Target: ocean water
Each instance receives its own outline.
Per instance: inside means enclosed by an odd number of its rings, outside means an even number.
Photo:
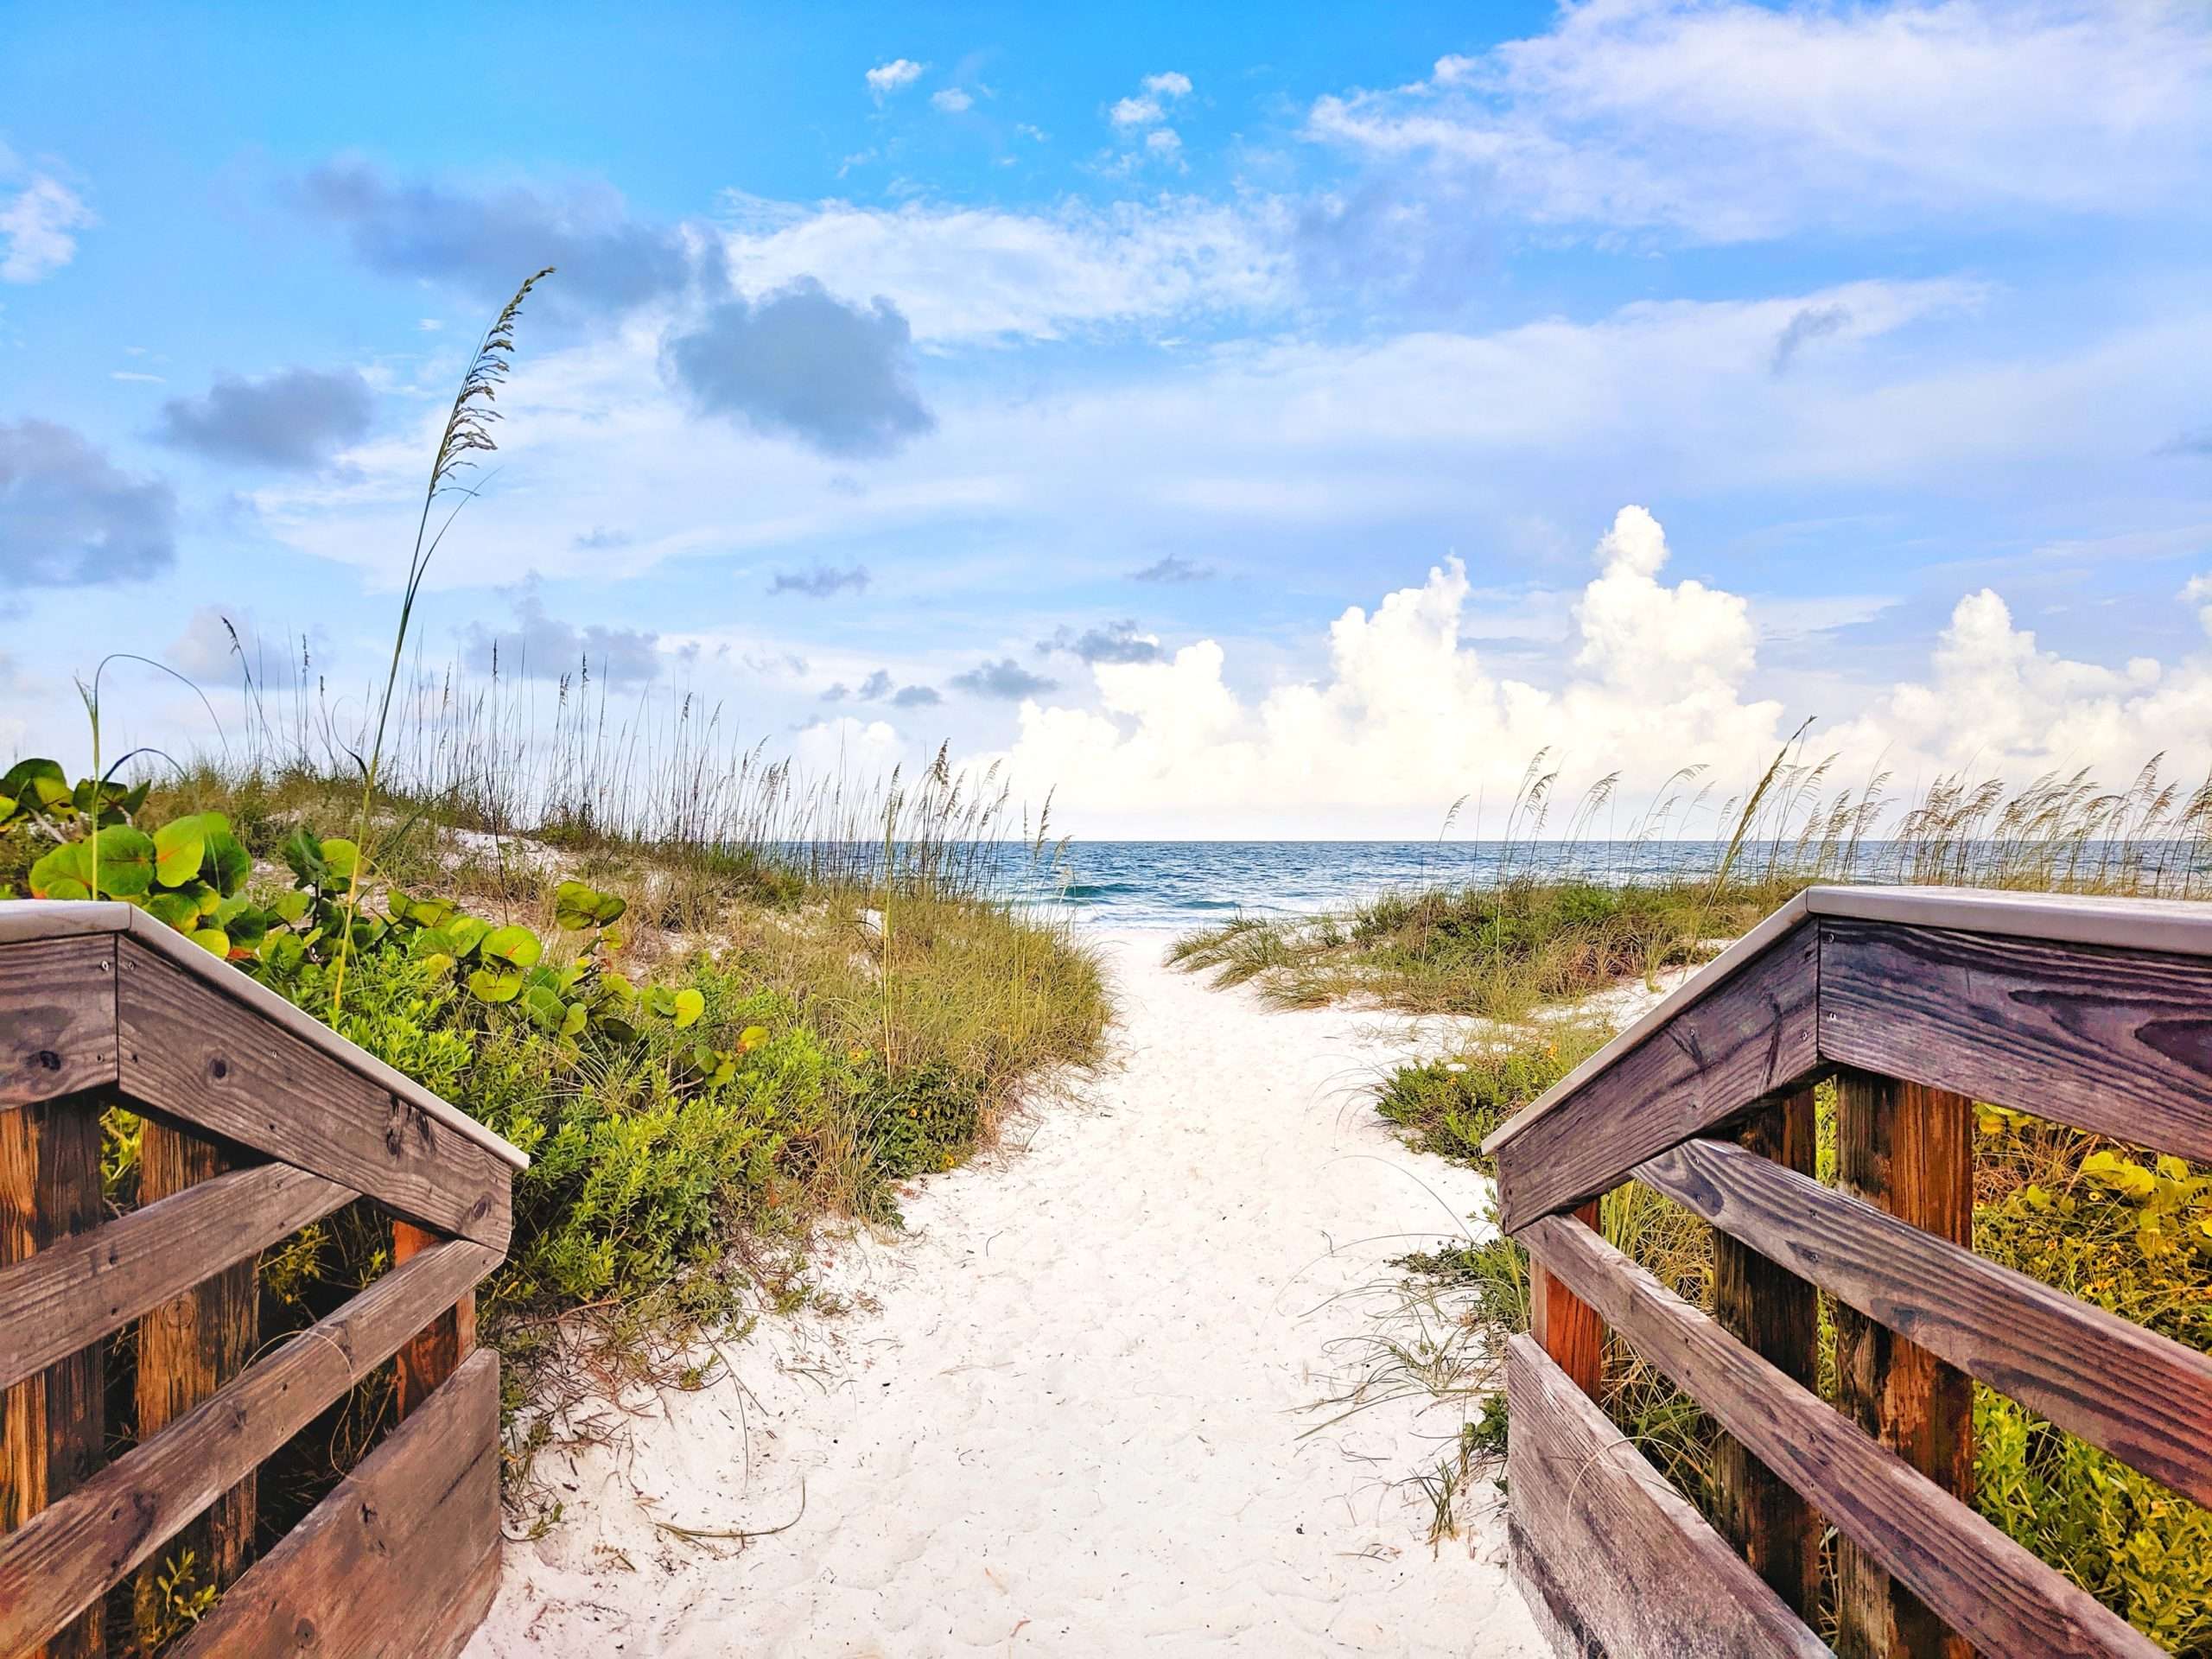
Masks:
[[[1506,874],[1590,873],[1614,881],[1646,880],[1673,874],[1710,872],[1726,851],[1724,843],[1700,842],[1583,842],[1209,841],[1077,842],[1067,849],[1062,868],[1030,887],[1030,898],[1067,907],[1078,925],[1117,930],[1180,930],[1215,924],[1234,915],[1296,916],[1342,908],[1394,889],[1433,885],[1489,884]]]

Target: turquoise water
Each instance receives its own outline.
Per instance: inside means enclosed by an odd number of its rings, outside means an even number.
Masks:
[[[1545,843],[1482,842],[1094,842],[1072,844],[1057,882],[1057,896],[1084,925],[1122,929],[1179,929],[1215,923],[1236,913],[1262,916],[1303,915],[1350,905],[1393,888],[1435,884],[1487,884],[1507,874],[1592,874],[1614,880],[1648,880],[1664,874],[1712,870],[1726,849],[1722,843],[1695,842]]]

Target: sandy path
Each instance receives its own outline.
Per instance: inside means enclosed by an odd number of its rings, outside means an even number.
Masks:
[[[1274,1012],[1160,968],[1160,937],[1135,936],[1107,945],[1122,1004],[1125,1070],[1093,1085],[1089,1103],[1047,1109],[1009,1155],[931,1179],[907,1205],[910,1237],[847,1245],[823,1278],[863,1303],[836,1321],[770,1322],[733,1354],[739,1378],[667,1400],[621,1449],[552,1460],[573,1497],[550,1538],[510,1546],[499,1603],[468,1654],[777,1655],[1536,1655],[1543,1649],[1503,1569],[1495,1520],[1432,1555],[1414,1502],[1384,1481],[1430,1462],[1449,1423],[1372,1412],[1302,1442],[1308,1406],[1332,1390],[1327,1343],[1358,1328],[1357,1313],[1319,1305],[1410,1246],[1381,1236],[1450,1227],[1413,1172],[1465,1212],[1480,1201],[1475,1176],[1396,1147],[1349,1091],[1388,1057],[1370,1018]],[[776,1527],[800,1510],[791,1529],[740,1547],[680,1541],[654,1522],[717,1531]]]

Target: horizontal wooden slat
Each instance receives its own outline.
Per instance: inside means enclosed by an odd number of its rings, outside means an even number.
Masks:
[[[1518,1236],[1642,1353],[1697,1400],[1714,1419],[1955,1629],[1991,1655],[2082,1656],[2124,1655],[2152,1659],[2161,1649],[1734,1338],[1584,1226],[1549,1216],[1529,1224]]]
[[[2212,1504],[2212,1357],[1957,1247],[1851,1197],[1726,1143],[1694,1141],[1638,1166],[1636,1176],[1763,1255],[1945,1360],[2200,1503]]]
[[[2063,942],[1831,918],[1821,922],[1820,1051],[1827,1059],[1938,1087],[2157,1149],[2212,1162],[2212,960]]]
[[[130,1322],[219,1272],[257,1253],[357,1197],[352,1190],[284,1165],[273,1163],[217,1177],[72,1237],[0,1272],[0,1387],[8,1386]]]
[[[389,1272],[340,1309],[245,1371],[151,1440],[133,1449],[0,1541],[0,1652],[13,1653],[44,1639],[144,1560],[187,1523],[476,1283],[501,1259],[497,1249],[456,1239],[421,1254]]]
[[[34,942],[0,948],[0,1109],[114,1084],[117,1075],[115,941],[110,937]]]
[[[281,1655],[343,1659],[418,1654],[435,1616],[468,1592],[499,1541],[499,1365],[487,1350],[467,1361],[239,1581],[174,1652],[174,1659],[278,1659]]]
[[[1516,1572],[1551,1618],[1581,1638],[1595,1638],[1608,1655],[1712,1656],[1712,1659],[1747,1659],[1770,1655],[1801,1659],[1830,1659],[1828,1649],[1649,1464],[1529,1335],[1516,1335],[1508,1343],[1508,1479]]]
[[[1501,1218],[1510,1232],[1538,1216],[1568,1209],[1619,1184],[1635,1165],[1813,1074],[1820,1065],[1815,1018],[1816,925],[1808,920],[1779,938],[1712,993],[1693,1002],[1549,1110],[1531,1121],[1497,1151]]]
[[[122,1088],[174,1116],[360,1192],[405,1217],[438,1230],[504,1249],[511,1230],[511,1166],[489,1150],[434,1119],[416,1103],[403,1099],[130,939],[124,940],[118,960]]]

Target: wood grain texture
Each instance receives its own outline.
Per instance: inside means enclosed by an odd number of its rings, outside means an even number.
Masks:
[[[385,1274],[329,1318],[303,1332],[151,1440],[142,1443],[0,1541],[0,1652],[13,1654],[46,1639],[147,1560],[166,1541],[479,1281],[501,1259],[498,1250],[456,1239],[436,1246]]]
[[[259,1302],[257,1256],[227,1264],[148,1312],[139,1324],[135,1382],[137,1439],[146,1441],[206,1400],[244,1370],[257,1344]],[[134,1622],[142,1644],[157,1638],[166,1617],[166,1597],[159,1583],[162,1560],[193,1552],[194,1588],[226,1589],[245,1570],[251,1554],[257,1510],[257,1478],[251,1471],[169,1541],[160,1556],[140,1569],[134,1584]],[[152,1116],[143,1119],[140,1134],[140,1192],[152,1205],[234,1171],[233,1150],[183,1128]]]
[[[32,942],[0,948],[0,1109],[112,1084],[117,1076],[115,941],[107,936]]]
[[[1853,1198],[1717,1142],[1689,1142],[1638,1167],[1637,1178],[1870,1318],[2200,1503],[2212,1504],[2212,1357],[1973,1254]]]
[[[280,1655],[328,1659],[447,1659],[480,1621],[487,1600],[472,1601],[499,1549],[499,1369],[496,1356],[484,1351],[464,1364],[250,1572],[177,1649],[172,1659],[277,1659]]]
[[[122,1085],[126,1091],[179,1118],[357,1190],[411,1221],[504,1249],[511,1230],[510,1166],[488,1150],[432,1119],[420,1106],[391,1093],[136,942],[124,940],[118,961]]]
[[[1838,1075],[1838,1190],[1966,1251],[1973,1243],[1973,1104],[1960,1096],[1875,1074],[1851,1070]],[[1834,1314],[1839,1408],[1856,1418],[1861,1428],[1946,1491],[1965,1500],[1974,1491],[1972,1379],[1909,1338],[1844,1304]],[[1877,1555],[1848,1537],[1839,1540],[1836,1567],[1837,1649],[1847,1659],[1973,1659],[1966,1639],[1885,1570]]]
[[[1723,1436],[1715,1448],[1714,1474],[1723,1534],[1737,1545],[1753,1570],[1801,1617],[1814,1617],[1819,1606],[1821,1522],[1806,1501],[1732,1437]],[[1814,1287],[1774,1258],[1717,1229],[1714,1234],[1714,1315],[1724,1328],[1802,1387],[1815,1389],[1819,1372],[1819,1301]],[[1815,1102],[1812,1090],[1804,1088],[1758,1110],[1738,1131],[1741,1156],[1767,1166],[1809,1176],[1816,1164]]]
[[[1586,1395],[1599,1398],[1605,1377],[1605,1328],[1596,1312],[1546,1270],[1541,1262],[1532,1262],[1530,1289],[1531,1334],[1546,1354]],[[1573,1211],[1572,1217],[1578,1224],[1595,1228],[1599,1221],[1599,1203],[1594,1199]]]
[[[2197,1160],[2212,1161],[2212,960],[2032,939],[1829,919],[1821,927],[1820,1050],[1829,1060],[1902,1077]]]
[[[474,1349],[475,1311],[473,1291],[403,1346],[397,1356],[397,1411],[403,1420],[426,1402]],[[394,1223],[393,1262],[403,1262],[438,1243],[441,1236],[402,1221]]]
[[[0,1262],[22,1263],[97,1230],[104,1215],[99,1162],[104,1096],[92,1095],[43,1101],[0,1114]],[[92,1479],[105,1458],[105,1370],[103,1345],[92,1342],[10,1388],[0,1405],[0,1529],[20,1529]],[[96,1659],[105,1653],[104,1610],[93,1605],[4,1650],[24,1659]]]
[[[1558,1217],[1544,1217],[1522,1230],[1522,1242],[1646,1357],[1691,1394],[1721,1426],[1802,1494],[1837,1528],[1989,1655],[2050,1656],[2127,1655],[2149,1659],[2161,1649],[1813,1395],[1795,1383],[1589,1230]]]
[[[1817,925],[1808,920],[1786,934],[1711,994],[1690,1004],[1567,1099],[1529,1123],[1497,1150],[1501,1224],[1511,1233],[1540,1216],[1572,1209],[1624,1180],[1643,1160],[1743,1111],[1762,1098],[1808,1079],[1820,1065],[1815,1019]]]
[[[110,1334],[216,1271],[252,1256],[358,1196],[352,1190],[285,1165],[273,1162],[226,1174],[50,1246],[28,1260],[0,1270],[0,1386],[10,1385],[55,1360]]]
[[[1743,1659],[1770,1655],[1825,1659],[1828,1649],[1618,1432],[1579,1387],[1526,1335],[1508,1341],[1508,1482],[1516,1556],[1526,1551],[1542,1565],[1522,1572],[1575,1642],[1622,1659],[1670,1655],[1675,1659]]]

